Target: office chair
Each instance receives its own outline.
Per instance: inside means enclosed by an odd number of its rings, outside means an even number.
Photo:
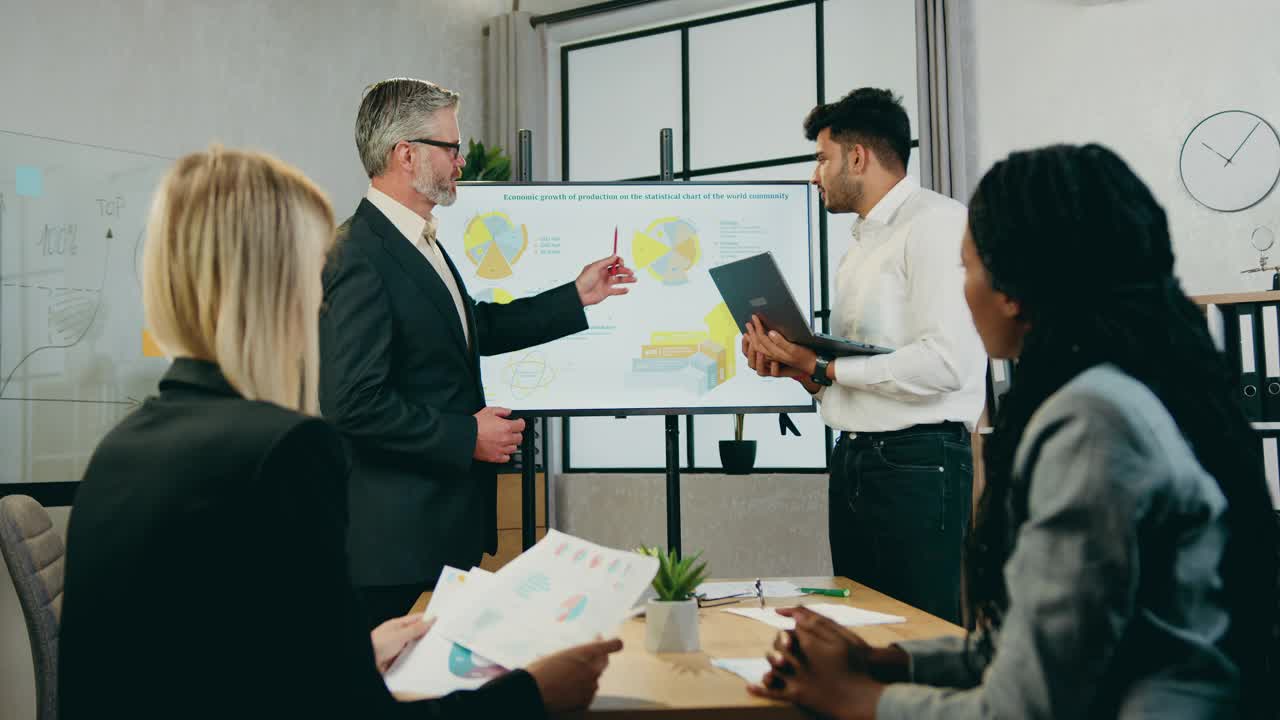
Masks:
[[[57,648],[65,569],[65,544],[56,531],[46,510],[33,498],[23,495],[8,495],[0,499],[0,553],[8,566],[25,618],[32,651],[37,695],[37,720],[57,720]]]

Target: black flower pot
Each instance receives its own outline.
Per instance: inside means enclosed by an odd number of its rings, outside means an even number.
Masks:
[[[723,468],[727,474],[747,474],[751,472],[754,466],[757,442],[753,440],[721,440],[718,445]]]

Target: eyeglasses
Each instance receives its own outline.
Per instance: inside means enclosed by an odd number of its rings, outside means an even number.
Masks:
[[[411,139],[406,142],[424,144],[442,148],[450,151],[452,158],[456,160],[460,156],[461,142],[449,142],[430,139]]]

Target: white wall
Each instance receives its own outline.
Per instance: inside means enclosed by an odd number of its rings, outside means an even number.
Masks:
[[[354,147],[354,118],[365,85],[391,76],[414,76],[433,80],[463,93],[462,136],[480,138],[484,113],[484,20],[510,9],[510,0],[378,0],[356,3],[333,0],[190,0],[183,2],[80,0],[0,0],[0,129],[173,156],[206,147],[211,141],[266,150],[298,166],[328,191],[340,218],[350,213],[367,183]]]
[[[510,0],[368,0],[358,3],[329,0],[190,0],[183,2],[64,0],[0,0],[0,129],[174,156],[218,142],[267,150],[300,167],[329,192],[340,218],[351,212],[367,184],[354,147],[352,127],[363,87],[391,75],[430,78],[463,94],[463,138],[482,135],[485,43],[481,30],[488,17],[510,10]],[[27,632],[6,570],[0,576],[0,719],[25,720],[35,717],[34,688]],[[52,511],[60,531],[65,531],[68,509]]]
[[[1280,54],[1275,31],[1280,28],[1280,4],[1272,0],[1125,0],[1097,5],[1065,0],[969,0],[975,34],[975,71],[971,85],[977,113],[971,120],[979,175],[1010,151],[1051,143],[1098,141],[1119,152],[1148,184],[1168,212],[1178,257],[1177,271],[1187,292],[1198,293],[1269,289],[1270,274],[1241,275],[1239,271],[1257,265],[1258,254],[1249,243],[1254,228],[1267,225],[1280,236],[1280,190],[1253,208],[1228,215],[1199,206],[1182,186],[1178,171],[1179,150],[1186,135],[1202,118],[1223,109],[1247,109],[1280,126]],[[1280,248],[1274,249],[1271,264],[1280,258]]]

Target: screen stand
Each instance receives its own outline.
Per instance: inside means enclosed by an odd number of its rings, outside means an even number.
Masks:
[[[669,415],[665,416],[666,427],[665,435],[666,441],[666,503],[667,525],[667,552],[674,551],[677,557],[681,557],[680,486],[679,455],[679,416]]]
[[[526,418],[526,427],[521,445],[521,457],[522,493],[521,498],[522,520],[522,545],[524,550],[531,548],[536,542],[536,475],[537,467],[535,450],[536,436],[534,429],[537,418]]]
[[[675,415],[667,415],[665,419],[666,425],[666,502],[667,524],[667,551],[676,553],[677,558],[681,556],[680,489],[679,458],[679,417]],[[673,134],[671,128],[662,128],[659,133],[659,151],[660,179],[664,182],[674,182],[673,143]]]
[[[539,421],[531,417],[526,420],[526,428],[521,446],[521,462],[522,490],[521,501],[522,523],[522,550],[528,550],[537,542],[536,529],[536,494],[537,468],[535,446],[537,434],[533,426]],[[532,178],[532,132],[521,128],[518,132],[518,143],[516,176],[518,182],[530,182]],[[549,471],[549,460],[544,457],[544,464]]]

